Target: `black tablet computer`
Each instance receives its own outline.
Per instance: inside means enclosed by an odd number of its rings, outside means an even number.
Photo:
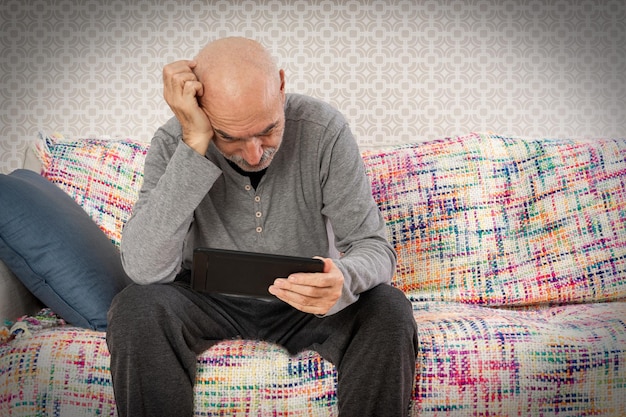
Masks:
[[[268,292],[268,288],[276,278],[287,278],[291,273],[304,272],[323,272],[324,264],[321,259],[249,252],[238,251],[200,247],[194,250],[191,280],[191,285],[194,290],[201,292],[212,292],[261,298],[275,298]]]

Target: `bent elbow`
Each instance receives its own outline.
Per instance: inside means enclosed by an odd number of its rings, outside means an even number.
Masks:
[[[122,261],[122,265],[126,273],[133,282],[140,285],[159,284],[173,282],[177,272],[176,268],[169,268],[153,263],[137,258],[133,262],[133,257],[126,254],[122,253],[121,259]]]

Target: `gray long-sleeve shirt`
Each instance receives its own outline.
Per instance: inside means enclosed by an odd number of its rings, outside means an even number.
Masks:
[[[205,158],[183,143],[180,124],[174,117],[156,132],[147,155],[144,172],[144,183],[132,214],[124,229],[121,244],[122,261],[127,274],[136,282],[142,284],[171,282],[182,268],[190,269],[193,249],[200,246],[310,257],[317,256],[332,257],[345,278],[342,296],[327,314],[333,314],[354,302],[360,293],[380,284],[389,282],[395,268],[396,254],[386,239],[384,221],[373,199],[358,147],[343,116],[331,106],[306,96],[288,94],[285,106],[285,129],[282,144],[255,191],[249,178],[236,172],[211,143]]]

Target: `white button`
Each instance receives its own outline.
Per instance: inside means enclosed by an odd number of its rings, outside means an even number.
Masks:
[[[255,196],[255,202],[260,202],[261,199],[260,196]]]
[[[263,229],[261,228],[263,227],[257,227],[256,230],[257,233],[261,233]]]
[[[257,218],[260,218],[262,215],[262,213],[260,212],[256,212],[255,214]]]
[[[252,185],[245,185],[245,187],[244,187],[246,191],[250,191],[252,187],[250,186]]]

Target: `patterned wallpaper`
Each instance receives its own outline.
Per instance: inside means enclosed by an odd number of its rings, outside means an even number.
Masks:
[[[623,0],[503,1],[490,0],[446,1],[295,1],[281,0],[239,1],[163,0],[150,1],[48,0],[1,0],[0,11],[0,172],[6,172],[21,166],[21,155],[40,130],[75,136],[122,136],[146,140],[171,115],[162,98],[161,67],[172,60],[192,57],[208,40],[230,35],[252,36],[268,46],[287,73],[287,91],[311,94],[331,102],[345,113],[362,147],[369,148],[488,130],[503,134],[548,137],[573,137],[626,136],[626,4]]]

